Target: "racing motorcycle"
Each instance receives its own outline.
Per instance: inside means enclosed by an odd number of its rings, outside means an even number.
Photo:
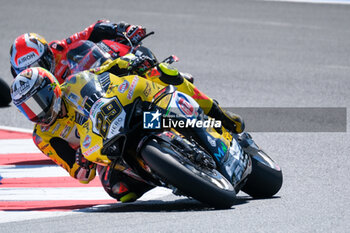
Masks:
[[[241,190],[256,198],[267,198],[276,194],[282,186],[282,172],[279,166],[262,150],[255,143],[249,133],[235,134],[228,131],[217,122],[205,115],[197,103],[189,96],[176,90],[175,86],[164,87],[137,75],[128,75],[119,77],[107,72],[98,75],[85,71],[69,77],[62,86],[62,93],[69,103],[76,109],[80,123],[77,127],[80,137],[81,151],[85,158],[94,163],[109,167],[107,177],[113,177],[117,171],[121,171],[137,179],[154,186],[160,186],[172,189],[174,194],[187,196],[217,208],[229,208],[234,204],[236,194]],[[91,42],[83,42],[76,54],[71,51],[69,62],[71,68],[77,72],[85,69],[86,63],[91,67],[99,67],[108,58],[100,48]],[[155,65],[158,61],[149,49],[142,47],[135,52],[153,58]],[[176,59],[171,55],[165,62],[171,63]],[[179,127],[187,124],[192,127]]]
[[[100,41],[96,43],[86,40],[78,41],[71,45],[71,49],[67,53],[67,59],[69,63],[70,71],[71,74],[97,67],[103,64],[108,60],[114,60],[127,54],[132,53],[138,56],[151,53],[154,58],[153,52],[147,48],[142,45],[142,41],[149,36],[155,33],[152,31],[144,36],[137,44],[133,44],[125,34],[124,39],[129,43],[125,44],[116,40],[110,39],[105,39]],[[193,83],[195,81],[191,75],[183,75],[189,82]],[[175,55],[171,55],[171,62],[177,62],[179,59]],[[77,67],[77,63],[79,64]]]

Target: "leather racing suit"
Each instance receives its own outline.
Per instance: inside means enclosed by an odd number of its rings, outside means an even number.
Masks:
[[[69,104],[65,98],[62,98],[62,103],[65,107],[53,124],[46,126],[35,125],[33,133],[33,140],[36,145],[41,151],[58,165],[65,169],[69,174],[72,177],[78,180],[82,183],[86,184],[95,178],[97,169],[103,187],[110,196],[120,201],[125,202],[134,201],[147,191],[154,187],[147,184],[140,179],[129,169],[122,171],[116,171],[112,179],[107,179],[108,167],[97,165],[86,160],[82,164],[79,159],[84,159],[80,151],[80,136],[77,127],[78,125],[82,125],[86,120],[81,114],[75,111],[74,107]]]

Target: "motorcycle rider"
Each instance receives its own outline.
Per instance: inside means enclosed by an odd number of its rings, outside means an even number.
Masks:
[[[81,153],[80,148],[80,139],[77,127],[84,122],[84,117],[76,111],[67,101],[63,96],[61,87],[55,77],[48,71],[40,67],[32,67],[21,72],[13,81],[11,88],[11,95],[13,102],[22,113],[31,121],[35,123],[33,134],[33,141],[40,150],[57,164],[62,167],[74,178],[86,184],[95,178],[97,169],[103,186],[107,193],[114,198],[122,202],[127,202],[134,201],[147,191],[154,187],[145,183],[135,174],[131,170],[127,168],[122,172],[117,172],[113,179],[107,177],[109,167],[98,166],[85,159]]]
[[[60,83],[64,82],[65,78],[70,75],[70,72],[66,55],[74,43],[81,40],[89,40],[96,43],[104,39],[114,39],[121,43],[128,43],[125,36],[134,44],[138,44],[146,34],[146,29],[141,26],[128,24],[124,22],[120,22],[116,24],[106,20],[98,20],[97,22],[91,25],[84,30],[76,33],[64,40],[55,40],[49,43],[41,36],[35,33],[26,33],[16,38],[10,49],[10,54],[11,72],[14,77],[26,68],[38,66],[42,67],[52,72]]]
[[[62,97],[62,95],[59,83],[51,73],[45,69],[33,67],[23,71],[16,77],[11,87],[11,95],[14,103],[25,116],[36,124],[33,134],[33,139],[38,148],[58,164],[67,170],[70,175],[83,183],[87,183],[95,177],[96,173],[96,165],[83,158],[80,152],[80,142],[78,134],[77,136],[76,124],[81,124],[83,117],[72,108]],[[169,84],[164,82],[163,76],[167,75],[171,76],[179,90],[196,97],[198,102],[203,109],[207,109],[211,105],[209,113],[216,112],[212,110],[215,102],[198,90],[193,84],[182,78],[176,69],[171,68],[163,62],[152,68],[150,66],[152,62],[145,56],[138,57],[133,54],[128,54],[98,68],[89,70],[93,73],[100,74],[108,71],[118,75],[122,75],[132,71],[142,74],[147,78],[164,86]],[[108,194],[117,199],[123,202],[134,201],[145,192],[153,187],[145,183],[129,170],[125,168],[125,173],[121,172],[111,180],[106,178],[107,167],[100,167],[99,175],[103,185]],[[241,126],[230,127],[239,132]]]
[[[96,171],[96,166],[84,158],[79,151],[80,143],[75,124],[79,122],[81,116],[70,109],[69,105],[65,101],[61,104],[61,93],[58,83],[62,83],[69,73],[67,64],[62,57],[63,53],[69,50],[69,41],[88,38],[96,41],[97,35],[93,36],[95,30],[102,31],[112,25],[106,21],[99,22],[61,42],[51,42],[49,47],[46,41],[36,35],[24,34],[22,39],[27,43],[26,39],[35,44],[44,44],[38,49],[40,57],[35,57],[34,63],[30,63],[30,53],[35,54],[32,50],[20,49],[28,52],[22,56],[17,55],[20,42],[15,42],[11,49],[11,62],[13,74],[19,72],[27,67],[43,66],[58,74],[58,82],[51,73],[41,69],[33,69],[20,73],[13,83],[11,92],[14,103],[31,121],[37,123],[33,135],[34,142],[43,152],[68,171],[70,175],[83,183],[87,183],[95,177]],[[244,129],[244,124],[240,117],[222,110],[216,102],[201,92],[179,72],[165,63],[161,63],[155,66],[148,57],[138,57],[132,54],[128,54],[109,63],[104,66],[90,71],[98,74],[109,71],[117,75],[125,74],[132,69],[146,78],[165,86],[170,84],[174,85],[181,91],[193,97],[209,116],[222,121],[223,125],[234,133],[241,133]],[[49,108],[45,110],[39,118],[32,118],[36,114],[23,102],[34,99],[27,95],[21,96],[16,88],[19,84],[14,84],[23,79],[18,77],[32,76],[35,72],[39,83],[44,83],[44,77],[49,80],[54,88],[49,99],[52,103]],[[135,200],[152,187],[139,180],[128,169],[129,175],[120,172],[114,181],[103,179],[106,172],[106,167],[100,167],[100,177],[103,185],[109,195],[123,202]],[[126,26],[127,35],[136,35],[134,41],[132,36],[128,38],[134,43],[138,43],[139,39],[145,34],[145,30],[139,26]],[[40,93],[43,87],[32,84],[22,88],[31,90],[31,94]],[[34,103],[36,111],[39,105]],[[57,51],[52,55],[49,51]],[[54,60],[60,64],[56,66]],[[20,64],[22,67],[16,66]]]
[[[75,42],[82,40],[89,40],[96,42],[106,39],[115,39],[119,42],[123,43],[127,43],[125,36],[135,45],[140,43],[147,33],[145,27],[132,25],[122,22],[114,24],[107,20],[99,20],[82,31],[75,34],[64,40],[58,41],[53,41],[48,44],[44,38],[37,34],[33,33],[27,33],[16,38],[10,49],[10,54],[11,72],[14,77],[26,68],[40,66],[50,71],[57,79],[60,84],[64,82],[65,78],[71,74],[67,59],[67,53]],[[244,129],[244,122],[240,116],[224,110],[220,107],[216,101],[210,98],[201,92],[187,80],[191,80],[188,74],[182,73],[164,63],[159,64],[150,72],[146,73],[141,71],[151,69],[154,64],[146,58],[142,60],[138,74],[162,85],[175,85],[180,91],[189,95],[197,101],[204,110],[205,114],[222,121],[223,125],[228,129],[235,133],[241,133]],[[113,67],[117,63],[112,63],[109,67]]]

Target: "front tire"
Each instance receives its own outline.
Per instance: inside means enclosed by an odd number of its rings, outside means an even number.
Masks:
[[[10,89],[6,82],[4,81],[0,78],[0,107],[8,106],[10,104],[11,100]]]
[[[161,145],[154,141],[149,141],[145,147],[141,150],[141,156],[155,174],[162,178],[163,181],[177,188],[182,192],[202,202],[210,205],[216,208],[230,208],[234,203],[236,194],[231,183],[227,180],[216,170],[205,170],[185,159],[181,159],[182,156],[173,150]]]
[[[252,165],[252,171],[250,175],[248,175],[246,183],[241,190],[254,198],[269,198],[275,195],[280,189],[282,185],[283,181],[282,171],[279,167],[266,153],[261,150],[259,150],[256,155],[251,155]]]

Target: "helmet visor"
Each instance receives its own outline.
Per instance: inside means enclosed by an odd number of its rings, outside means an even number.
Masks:
[[[50,85],[40,90],[17,106],[18,108],[30,121],[35,122],[39,124],[47,124],[52,121],[53,116],[52,112],[53,104],[53,99],[55,95],[53,90]]]

